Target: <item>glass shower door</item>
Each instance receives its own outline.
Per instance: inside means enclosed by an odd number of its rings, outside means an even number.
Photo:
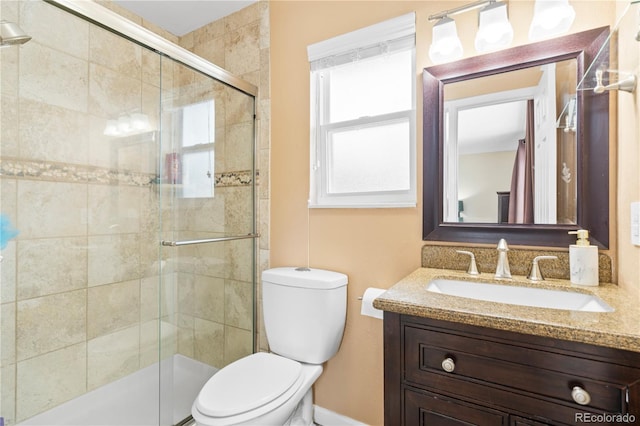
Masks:
[[[0,211],[4,223],[19,233],[2,244],[0,271],[0,425],[173,425],[189,415],[193,399],[204,382],[219,368],[253,351],[254,238],[173,247],[160,245],[162,240],[175,241],[254,234],[254,98],[135,42],[45,1],[0,1],[0,18],[18,23],[33,39],[23,45],[0,49]]]
[[[155,181],[158,173],[160,98],[160,54],[43,1],[2,1],[2,18],[16,22],[33,38],[25,44],[0,50],[1,85],[0,176],[2,214],[19,232],[2,250],[0,313],[1,337],[0,414],[5,424],[158,424],[158,381],[157,366],[159,262],[159,224]],[[145,395],[137,411],[129,404],[132,394]]]
[[[183,419],[177,404],[180,395],[189,394],[184,403],[189,410],[199,390],[217,370],[242,357],[253,353],[254,345],[255,216],[254,123],[254,98],[238,90],[168,58],[163,58],[162,79],[161,182],[159,186],[163,240],[162,257],[165,268],[161,278],[162,300],[175,300],[175,303],[161,303],[161,336],[169,329],[177,337],[161,347],[161,359],[172,356],[173,388],[168,387],[168,379],[163,382],[161,400],[174,400],[173,423]],[[186,375],[198,377],[187,384]],[[171,405],[162,403],[163,410]]]

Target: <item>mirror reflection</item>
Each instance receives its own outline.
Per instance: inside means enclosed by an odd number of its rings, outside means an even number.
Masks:
[[[577,224],[577,151],[576,122],[579,112],[576,107],[577,59],[570,59],[444,85],[443,136],[443,222],[530,224]]]

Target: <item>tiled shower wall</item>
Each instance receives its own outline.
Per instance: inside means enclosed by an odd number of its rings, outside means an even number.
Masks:
[[[183,246],[163,249],[167,264],[174,275],[177,293],[177,309],[172,322],[178,327],[178,352],[219,368],[253,352],[253,239]],[[246,235],[253,232],[253,192],[252,188],[253,144],[253,98],[187,69],[182,69],[179,74],[180,81],[178,95],[162,108],[172,109],[213,98],[215,99],[215,196],[211,198],[181,198],[179,193],[171,195],[172,186],[165,186],[165,202],[161,201],[168,219],[163,222],[164,239],[196,240],[233,235]]]
[[[138,108],[153,117],[159,116],[159,57],[43,2],[2,2],[2,18],[16,21],[34,38],[26,46],[1,51],[2,102],[0,143],[1,165],[1,211],[10,218],[21,234],[2,252],[1,275],[1,410],[6,423],[19,421],[157,361],[158,289],[157,249],[149,247],[158,238],[157,198],[152,184],[156,171],[155,153],[151,145],[116,146],[102,134],[106,120],[115,112]]]
[[[255,126],[257,147],[256,154],[256,163],[260,177],[256,183],[257,187],[256,200],[258,221],[257,230],[260,235],[256,256],[258,281],[261,271],[269,268],[269,221],[270,199],[269,177],[270,149],[270,23],[269,1],[259,1],[252,5],[219,20],[210,23],[182,37],[177,37],[167,32],[108,1],[100,1],[100,3],[138,24],[161,35],[248,82],[258,87],[258,95],[256,101],[256,115]],[[255,296],[258,307],[256,322],[258,337],[257,349],[264,350],[268,349],[261,313],[259,286],[257,286]],[[182,345],[181,352],[188,353]]]
[[[258,96],[256,102],[257,165],[260,176],[257,183],[258,229],[260,236],[257,255],[259,283],[260,272],[270,267],[269,260],[269,221],[270,195],[269,180],[270,146],[270,23],[269,1],[259,1],[254,4],[224,18],[204,26],[180,38],[178,44],[258,87]],[[258,336],[258,346],[255,350],[267,350],[268,346],[263,325],[261,309],[260,286],[256,290],[256,302],[258,306],[256,321]]]
[[[173,197],[175,188],[157,185],[158,146],[150,139],[141,143],[115,143],[102,134],[106,122],[114,113],[136,109],[148,114],[157,129],[161,97],[159,74],[162,66],[162,97],[177,105],[192,95],[195,80],[183,69],[142,48],[42,2],[1,1],[0,17],[18,22],[34,39],[18,49],[1,49],[0,208],[21,232],[2,252],[0,298],[0,410],[7,424],[12,424],[157,361],[161,357],[179,352],[220,367],[252,349],[251,240],[206,247],[159,249],[158,237],[179,239],[246,231],[243,211],[249,204],[245,164],[235,168],[233,151],[224,141],[237,141],[248,133],[252,116],[240,110],[248,105],[225,87],[220,89],[220,116],[216,115],[217,201],[180,200]],[[160,320],[162,335],[161,349],[157,339]]]

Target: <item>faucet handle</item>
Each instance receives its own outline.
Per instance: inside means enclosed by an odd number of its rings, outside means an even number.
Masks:
[[[472,252],[468,251],[460,250],[456,250],[457,253],[466,255],[470,256],[470,264],[468,268],[467,273],[470,275],[479,275],[479,271],[478,271],[476,263],[474,254]]]
[[[544,278],[539,267],[538,262],[545,259],[557,259],[557,256],[538,256],[533,259],[531,270],[527,278],[532,281],[544,281]]]

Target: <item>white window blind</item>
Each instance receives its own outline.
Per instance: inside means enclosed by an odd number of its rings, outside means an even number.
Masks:
[[[311,170],[310,207],[411,207],[416,205],[415,134],[415,13],[406,15],[308,46],[311,76]]]

